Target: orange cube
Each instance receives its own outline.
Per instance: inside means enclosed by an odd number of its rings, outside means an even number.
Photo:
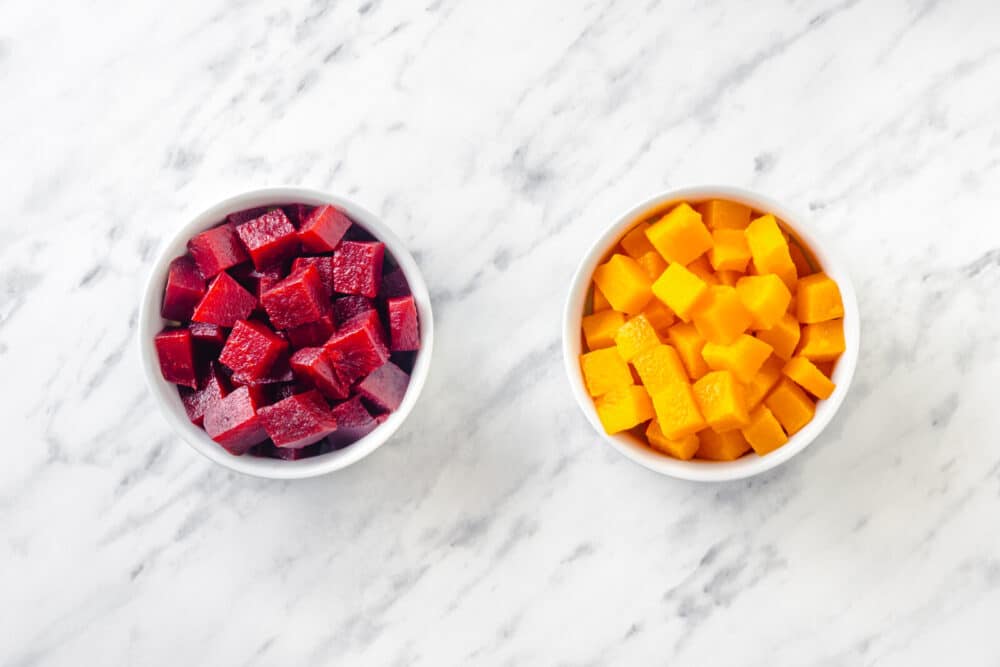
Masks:
[[[669,327],[673,325],[676,319],[672,311],[658,299],[651,299],[642,313],[649,321],[657,331],[664,334]]]
[[[610,391],[628,386],[633,384],[633,379],[627,363],[623,360],[615,347],[609,347],[586,353],[581,356],[581,368],[588,391],[592,397],[600,396]]]
[[[743,305],[735,288],[719,285],[708,288],[707,294],[696,307],[693,316],[694,323],[699,333],[710,343],[731,344],[751,325],[751,315]]]
[[[826,399],[832,394],[836,386],[826,375],[809,360],[803,357],[794,357],[784,365],[782,373],[819,399]]]
[[[662,343],[653,327],[643,314],[639,314],[629,320],[618,329],[614,336],[615,343],[621,357],[626,361],[630,361],[636,356]]]
[[[745,230],[747,241],[750,248],[754,266],[761,275],[771,273],[778,275],[790,290],[794,289],[797,278],[796,269],[789,252],[788,242],[773,215],[769,214],[753,220]]]
[[[603,310],[582,318],[582,326],[588,349],[593,350],[609,347],[615,344],[614,336],[617,331],[625,322],[625,314],[612,310]]]
[[[654,248],[647,238],[645,233],[650,225],[646,222],[642,222],[623,237],[620,244],[627,254],[633,258],[638,259],[643,255],[649,252],[655,252]]]
[[[698,434],[699,446],[695,454],[697,458],[718,461],[734,461],[750,450],[750,445],[739,430],[733,430],[722,433],[718,433],[711,429],[705,429]]]
[[[782,359],[787,360],[791,358],[800,340],[801,330],[798,323],[793,315],[785,312],[770,329],[756,331],[756,337],[771,346],[775,354]]]
[[[763,456],[786,443],[788,439],[780,424],[771,411],[765,405],[760,405],[750,413],[750,423],[740,431],[757,454]]]
[[[817,273],[798,280],[797,294],[797,318],[801,323],[808,324],[843,318],[844,309],[838,285],[824,273]]]
[[[692,458],[699,446],[699,440],[697,435],[692,434],[676,440],[668,438],[664,435],[656,419],[647,426],[646,435],[649,445],[655,449],[675,458],[683,460],[688,460]]]
[[[782,377],[783,362],[777,357],[773,355],[766,360],[752,380],[746,385],[747,408],[752,411],[766,396]]]
[[[677,383],[688,383],[687,373],[676,350],[669,345],[661,344],[638,355],[632,359],[632,364],[636,370],[643,384],[652,396],[667,390]]]
[[[709,250],[708,257],[712,267],[718,271],[733,271],[744,272],[751,257],[751,253],[742,229],[717,229],[712,232],[713,242],[713,247]]]
[[[787,378],[783,378],[765,399],[764,404],[775,416],[789,436],[793,435],[803,427],[813,418],[815,411],[814,403],[799,387]]]
[[[635,259],[643,268],[652,281],[657,278],[667,269],[667,263],[657,251],[651,250]]]
[[[662,218],[651,225],[646,231],[647,238],[660,254],[669,262],[687,265],[712,247],[712,237],[701,219],[701,215],[686,203],[681,203],[670,211]]]
[[[592,305],[592,312],[599,312],[605,310],[611,309],[611,305],[605,296],[595,284],[593,288]]]
[[[707,256],[702,255],[687,265],[687,269],[702,280],[709,286],[720,284],[719,278],[713,269]]]
[[[812,324],[805,325],[802,329],[801,340],[799,347],[798,354],[814,362],[834,361],[843,353],[846,347],[843,330],[843,321],[838,319]]]
[[[750,383],[761,368],[772,352],[771,347],[762,341],[746,334],[741,334],[735,342],[729,345],[714,344],[710,342],[706,343],[702,351],[702,355],[709,368],[716,370],[727,370],[732,372],[740,382]]]
[[[750,313],[752,318],[752,328],[757,329],[771,329],[786,312],[792,296],[790,291],[780,278],[772,274],[758,276],[746,276],[740,279],[736,287],[737,292],[742,303]]]
[[[724,432],[743,427],[749,422],[744,388],[730,371],[712,371],[693,384],[693,392],[700,411],[706,422],[716,432]]]
[[[678,382],[669,388],[652,396],[653,407],[656,417],[662,431],[667,438],[674,440],[680,439],[695,433],[704,428],[706,424],[699,410],[693,394],[691,385],[686,382]]]
[[[664,303],[681,319],[686,322],[690,320],[692,312],[709,287],[705,283],[681,264],[672,263],[652,285],[652,292],[658,299]]]
[[[700,203],[697,207],[701,214],[704,222],[710,229],[733,229],[742,230],[746,228],[750,222],[751,210],[748,206],[727,200],[711,200]]]
[[[608,262],[597,267],[594,274],[594,280],[614,309],[632,315],[640,313],[652,296],[650,279],[643,268],[633,258],[615,253]]]
[[[653,417],[652,403],[647,391],[642,387],[634,385],[611,391],[597,398],[595,404],[599,418],[607,433],[613,434],[630,429]]]
[[[689,376],[693,380],[700,378],[709,370],[702,355],[703,349],[706,343],[704,339],[692,324],[681,323],[673,326],[668,330],[668,337],[678,353]]]

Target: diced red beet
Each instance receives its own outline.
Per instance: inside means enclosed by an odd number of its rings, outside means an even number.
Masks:
[[[327,313],[327,301],[318,270],[313,266],[306,266],[263,293],[261,300],[272,323],[277,328],[286,329],[317,321]]]
[[[411,291],[404,273],[401,269],[397,268],[383,275],[380,293],[381,298],[396,298],[410,295]]]
[[[337,430],[337,422],[331,410],[318,392],[313,390],[287,398],[272,405],[261,408],[259,413],[261,423],[275,445],[280,448],[301,448],[317,442]]]
[[[217,364],[212,363],[206,377],[202,380],[198,389],[194,390],[186,388],[181,388],[180,393],[181,399],[188,417],[195,425],[202,426],[206,411],[225,397],[228,392],[228,385]]]
[[[184,321],[190,320],[193,311],[204,295],[206,290],[205,282],[194,261],[190,256],[186,255],[175,259],[169,265],[165,290],[161,310],[162,317],[169,320]]]
[[[247,263],[231,269],[227,272],[249,291],[259,297],[262,291],[265,291],[288,275],[287,267],[283,262],[273,265],[261,270],[257,270],[252,263]]]
[[[411,351],[420,349],[420,338],[418,317],[413,295],[403,297],[387,299],[387,305],[390,333],[390,351]]]
[[[217,403],[207,409],[204,416],[204,427],[208,435],[232,454],[241,455],[255,445],[266,440],[268,436],[259,419],[258,410],[259,405],[248,387],[239,387],[230,393]]]
[[[313,210],[301,225],[298,233],[303,250],[307,252],[329,252],[335,249],[352,223],[349,218],[340,211],[330,205],[324,205]]]
[[[188,241],[188,248],[196,263],[200,272],[206,280],[229,268],[249,260],[245,249],[232,226],[224,224],[200,233]]]
[[[336,449],[349,445],[363,437],[376,428],[378,424],[363,404],[360,398],[356,396],[335,406],[332,410],[338,426],[337,431],[330,435],[328,440],[332,447]]]
[[[235,228],[239,238],[247,249],[256,269],[261,270],[292,257],[298,252],[299,244],[295,228],[281,209],[274,209],[259,217],[239,225]]]
[[[377,242],[342,241],[333,255],[334,263],[334,290],[339,293],[360,295],[375,298],[378,294],[380,285],[384,255],[384,244]]]
[[[198,384],[195,366],[193,343],[190,330],[184,329],[165,329],[154,336],[154,344],[157,351],[162,376],[169,382],[196,389]]]
[[[323,345],[336,331],[332,314],[328,313],[315,322],[305,324],[286,330],[292,347],[296,349],[307,347],[314,347]]]
[[[256,456],[293,461],[311,457],[319,455],[325,452],[325,448],[322,442],[299,448],[287,448],[277,447],[270,443],[266,442],[255,447],[250,453]]]
[[[218,325],[200,322],[193,322],[187,327],[191,332],[192,337],[196,347],[202,350],[217,351],[224,345],[226,338],[226,333],[223,327]]]
[[[319,273],[328,300],[333,294],[333,258],[328,255],[323,257],[300,257],[295,259],[292,265],[292,273],[309,265],[315,266]]]
[[[219,361],[234,372],[234,382],[237,377],[249,381],[264,378],[278,359],[287,351],[288,343],[265,325],[256,321],[239,320],[234,326],[219,357]]]
[[[397,409],[402,401],[409,383],[409,375],[390,361],[373,371],[358,384],[357,388],[358,394],[380,408],[387,411],[393,411]]]
[[[287,353],[283,352],[274,363],[269,371],[264,376],[254,376],[247,373],[233,373],[232,378],[233,383],[237,385],[255,387],[264,387],[293,382],[295,378],[290,366]],[[273,402],[270,400],[262,400],[261,404]]]
[[[350,385],[337,375],[324,348],[320,347],[307,347],[296,351],[291,357],[290,364],[296,379],[316,389],[326,397],[332,400],[346,399],[349,395]]]
[[[292,224],[299,228],[303,222],[314,209],[314,207],[299,203],[287,205],[282,207]]]
[[[226,219],[227,223],[233,226],[237,226],[251,220],[259,217],[264,214],[269,210],[268,207],[256,207],[258,208],[247,209],[234,213],[228,215]]]
[[[366,297],[353,295],[339,298],[333,302],[333,310],[334,318],[338,326],[342,326],[344,323],[358,315],[366,312],[375,310],[374,302]]]
[[[347,381],[352,383],[356,380],[367,375],[387,361],[389,356],[378,315],[375,311],[369,311],[359,315],[345,323],[327,342],[324,346],[338,375]]]
[[[206,293],[192,315],[193,321],[219,325],[228,328],[233,326],[237,320],[247,318],[257,305],[257,298],[245,289],[227,273],[223,272],[218,275],[210,284]]]

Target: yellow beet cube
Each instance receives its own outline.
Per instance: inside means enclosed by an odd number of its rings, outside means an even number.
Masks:
[[[700,411],[706,422],[716,432],[725,432],[745,426],[749,420],[744,388],[730,371],[712,371],[693,384],[693,392]]]
[[[594,274],[594,280],[614,309],[631,315],[638,314],[646,305],[652,296],[651,287],[651,280],[642,267],[633,258],[615,253],[608,262],[597,267]]]
[[[697,458],[718,461],[730,461],[738,459],[750,449],[750,445],[739,430],[733,430],[722,433],[718,433],[711,429],[705,429],[698,434],[699,442],[699,447],[696,452]]]
[[[777,323],[786,312],[792,296],[790,291],[780,278],[772,274],[757,276],[745,276],[738,281],[736,289],[742,303],[750,313],[752,318],[752,329],[770,329]]]
[[[653,408],[649,394],[643,387],[633,385],[613,390],[596,399],[595,405],[599,418],[607,433],[612,434],[630,429],[653,417]]]
[[[686,322],[690,320],[692,312],[709,287],[704,282],[681,264],[674,263],[669,265],[663,273],[652,285],[652,292],[658,299],[664,303],[681,319]]]
[[[711,265],[706,255],[703,255],[687,265],[687,269],[702,280],[709,286],[720,284],[720,280]]]
[[[673,325],[676,319],[672,311],[658,299],[651,299],[642,313],[659,333],[665,333],[668,328]]]
[[[688,383],[687,373],[676,350],[669,345],[661,344],[638,355],[632,360],[632,364],[636,370],[643,384],[652,396],[669,389],[670,387],[679,382]]]
[[[764,404],[775,416],[789,436],[794,435],[811,420],[815,412],[814,404],[804,391],[787,378],[783,378],[765,399]]]
[[[750,222],[751,210],[748,206],[727,200],[711,200],[698,204],[697,208],[702,215],[704,223],[711,229],[736,229],[741,230],[746,228]]]
[[[770,345],[776,355],[782,359],[787,360],[792,357],[799,342],[801,334],[800,326],[794,316],[786,312],[778,320],[770,329],[756,331],[757,338]]]
[[[621,357],[626,361],[630,361],[636,356],[662,343],[653,327],[644,315],[640,314],[629,320],[618,329],[614,336],[615,343]]]
[[[634,228],[622,238],[621,245],[627,254],[636,259],[649,252],[655,252],[655,249],[646,236],[646,230],[650,227],[649,223],[643,222]]]
[[[762,275],[770,273],[778,275],[790,290],[794,289],[797,278],[796,268],[791,258],[787,241],[777,222],[773,216],[768,214],[752,221],[746,229],[745,233],[756,271]]]
[[[705,344],[705,340],[698,332],[694,325],[685,323],[680,323],[671,327],[668,331],[668,337],[681,359],[690,379],[695,380],[703,376],[709,370],[702,355]]]
[[[731,344],[751,325],[751,315],[743,305],[735,288],[719,285],[708,288],[707,294],[698,305],[693,314],[693,321],[699,333],[710,343]]]
[[[667,269],[667,263],[657,251],[651,250],[635,259],[645,271],[652,281],[657,278]]]
[[[588,349],[593,350],[609,347],[615,344],[614,335],[625,322],[624,314],[611,310],[603,310],[582,318],[582,326]]]
[[[634,383],[628,365],[614,346],[608,348],[600,349],[580,355],[581,368],[588,391],[592,397],[600,396],[610,391],[628,386]]]
[[[803,357],[794,357],[786,363],[782,370],[783,374],[791,379],[803,388],[818,398],[823,399],[829,398],[837,386],[818,368],[809,360]]]
[[[762,456],[776,449],[786,443],[788,439],[780,424],[771,411],[765,405],[760,405],[750,413],[750,424],[743,428],[741,432],[757,454]]]
[[[741,272],[745,271],[751,255],[744,232],[740,229],[717,229],[712,232],[713,242],[713,247],[709,250],[708,257],[712,267],[717,271],[736,271]]]
[[[783,361],[773,355],[767,359],[753,378],[746,386],[747,407],[751,411],[761,402],[782,377]]]
[[[838,319],[812,324],[805,325],[802,329],[801,339],[798,354],[814,362],[835,361],[844,351],[846,347],[843,330],[843,321]]]
[[[712,237],[702,221],[701,215],[686,203],[682,203],[671,210],[662,218],[651,225],[646,231],[647,238],[660,254],[669,261],[687,265],[712,247]]]
[[[725,345],[707,342],[702,351],[702,355],[709,368],[713,370],[730,370],[740,382],[750,383],[761,368],[772,352],[771,347],[762,341],[746,334],[741,334],[733,344]]]
[[[646,433],[647,440],[650,446],[677,459],[688,460],[693,457],[699,446],[698,435],[692,434],[676,440],[668,438],[664,435],[657,421],[653,419],[647,428]]]
[[[798,280],[797,299],[797,318],[801,323],[808,324],[843,318],[844,314],[844,309],[839,289],[836,283],[823,273],[817,273]]]
[[[607,299],[597,286],[595,284],[593,288],[592,305],[592,312],[599,312],[605,310],[611,309],[611,306]]]
[[[654,395],[652,399],[654,411],[662,431],[667,438],[676,440],[698,432],[706,425],[695,401],[691,385],[686,382],[678,382],[667,389]]]

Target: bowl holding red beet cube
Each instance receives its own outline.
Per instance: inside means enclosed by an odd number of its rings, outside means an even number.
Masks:
[[[173,237],[157,258],[144,292],[139,323],[142,360],[151,392],[169,422],[192,447],[212,460],[239,472],[270,478],[302,478],[328,473],[360,460],[388,440],[411,411],[426,380],[432,351],[433,325],[430,298],[416,262],[392,231],[372,214],[349,200],[299,188],[275,188],[245,193],[226,200],[197,216]]]

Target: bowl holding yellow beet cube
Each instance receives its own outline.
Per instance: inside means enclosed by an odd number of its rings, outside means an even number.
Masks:
[[[853,378],[860,346],[860,322],[855,293],[844,264],[831,245],[820,239],[805,217],[767,197],[736,187],[702,186],[664,193],[635,206],[609,225],[584,256],[571,283],[563,318],[563,357],[573,396],[595,431],[620,453],[649,469],[676,478],[697,481],[725,481],[749,477],[781,465],[815,440],[839,410]]]

